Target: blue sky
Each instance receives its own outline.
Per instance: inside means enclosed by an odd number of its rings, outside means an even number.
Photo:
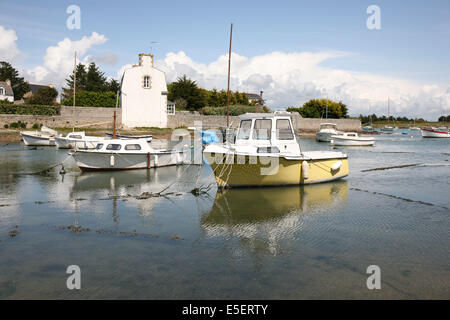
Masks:
[[[106,52],[115,55],[117,62],[101,64],[102,70],[114,77],[121,66],[137,62],[137,53],[150,51],[150,41],[157,41],[152,50],[156,59],[164,59],[168,53],[176,53],[182,51],[195,62],[208,65],[227,53],[230,22],[234,22],[233,43],[233,52],[245,57],[263,56],[276,51],[287,53],[304,52],[343,52],[347,54],[330,57],[320,62],[320,67],[392,78],[399,78],[420,85],[438,85],[445,89],[450,87],[450,0],[422,1],[247,1],[122,1],[42,1],[36,2],[16,0],[3,2],[0,14],[0,25],[7,29],[13,29],[17,36],[17,46],[23,55],[14,61],[26,70],[42,64],[48,47],[55,46],[65,38],[75,41],[96,32],[109,39],[103,44],[89,48],[89,55],[98,57]],[[65,10],[71,3],[81,7],[81,30],[70,30],[65,26],[68,15]],[[374,4],[381,8],[381,30],[368,30],[366,26],[367,7]],[[447,111],[448,105],[443,105],[443,109]]]

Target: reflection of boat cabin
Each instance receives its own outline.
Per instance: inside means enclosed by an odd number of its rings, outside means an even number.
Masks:
[[[165,77],[165,73],[153,67],[153,55],[149,54],[139,54],[139,64],[125,70],[123,75],[121,89],[122,124],[129,127],[167,127],[167,113],[168,109],[167,100],[167,87]]]

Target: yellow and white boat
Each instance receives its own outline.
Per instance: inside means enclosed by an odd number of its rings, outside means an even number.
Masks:
[[[347,176],[349,172],[347,155],[341,152],[319,151],[303,152],[295,137],[290,112],[277,112],[272,114],[246,114],[240,117],[240,123],[234,143],[210,144],[204,150],[204,156],[211,166],[213,170],[219,187],[265,186],[311,184],[339,179]]]

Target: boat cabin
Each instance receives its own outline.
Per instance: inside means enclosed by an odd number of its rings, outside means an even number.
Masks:
[[[235,143],[236,146],[258,146],[258,153],[298,152],[299,148],[295,135],[292,124],[291,114],[287,112],[277,112],[273,113],[248,113],[240,116],[240,123],[237,131]]]
[[[152,152],[153,150],[145,139],[131,139],[127,140],[117,139],[113,139],[109,140],[104,140],[100,142],[96,145],[95,151],[99,152],[112,153],[145,153]]]
[[[320,130],[327,129],[336,130],[337,126],[337,124],[333,123],[321,123],[320,126]]]

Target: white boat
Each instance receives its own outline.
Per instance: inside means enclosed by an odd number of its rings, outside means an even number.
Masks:
[[[240,115],[240,123],[234,143],[212,143],[206,146],[203,153],[213,170],[219,187],[264,186],[272,186],[310,184],[335,180],[347,176],[349,171],[347,155],[341,152],[317,151],[303,152],[297,142],[292,125],[291,114],[287,112],[277,112],[272,114],[262,113]]]
[[[355,132],[346,132],[339,135],[332,135],[331,138],[332,138],[331,143],[332,144],[336,146],[373,146],[375,143],[375,139],[374,137],[370,137],[360,136]]]
[[[383,126],[381,129],[381,132],[387,134],[392,134],[394,132],[394,128],[391,126],[385,125],[387,126]]]
[[[185,163],[187,155],[187,151],[183,150],[167,149],[153,149],[145,139],[130,139],[128,140],[118,139],[105,140],[97,144],[96,149],[88,150],[77,149],[72,154],[78,167],[83,171],[108,170],[143,169],[181,164]]]
[[[55,144],[55,136],[57,136],[58,132],[45,126],[41,126],[41,131],[21,131],[20,134],[22,138],[25,145],[30,146],[54,146]]]
[[[105,140],[103,137],[87,136],[86,137],[85,132],[70,132],[65,137],[61,136],[54,137],[57,148],[62,149],[92,149],[96,148],[98,142]]]
[[[422,137],[427,138],[450,138],[450,129],[448,128],[436,128],[432,127],[430,128],[421,128],[421,131]]]
[[[132,136],[126,135],[116,134],[116,137],[122,139],[144,139],[148,142],[151,142],[152,140],[152,135],[146,135],[136,136]],[[113,138],[113,133],[106,133],[106,137],[110,139]]]
[[[331,136],[339,134],[339,133],[336,129],[337,125],[333,123],[322,123],[321,122],[319,131],[316,134],[316,140],[322,142],[330,142],[331,140]]]

